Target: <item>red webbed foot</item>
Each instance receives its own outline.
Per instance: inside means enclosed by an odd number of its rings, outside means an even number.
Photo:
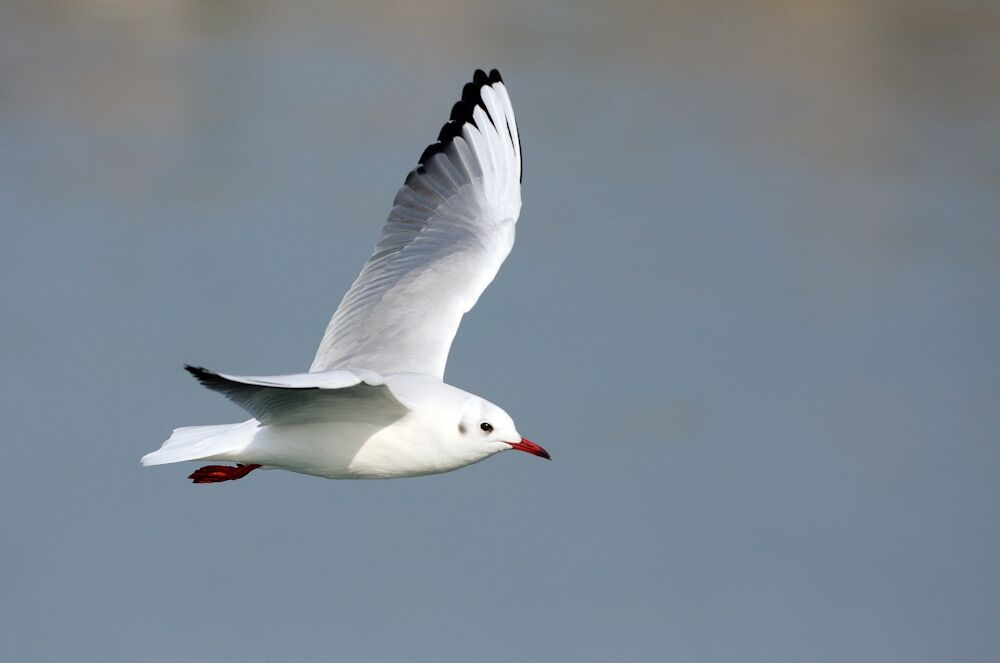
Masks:
[[[195,483],[214,483],[240,479],[261,466],[258,464],[238,464],[234,466],[211,465],[202,467],[194,471],[188,478]]]

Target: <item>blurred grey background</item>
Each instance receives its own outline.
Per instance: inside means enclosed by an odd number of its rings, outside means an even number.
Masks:
[[[1000,661],[1000,6],[995,2],[492,2],[364,2],[0,1],[0,414],[3,460],[0,464],[0,657],[5,660],[816,661]],[[496,66],[508,81],[524,143],[524,204],[514,253],[458,334],[446,378],[505,406],[525,434],[553,452],[552,463],[512,453],[449,475],[387,482],[334,482],[273,471],[221,486],[192,486],[184,477],[195,465],[141,469],[137,461],[179,426],[240,421],[243,414],[181,371],[183,361],[244,374],[306,369],[331,313],[371,250],[396,190],[476,67]]]

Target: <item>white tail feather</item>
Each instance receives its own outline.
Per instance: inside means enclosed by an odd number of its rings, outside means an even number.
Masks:
[[[164,442],[161,448],[142,457],[141,462],[144,466],[165,464],[193,460],[219,459],[242,450],[252,440],[257,429],[257,421],[252,419],[238,424],[214,425],[176,428],[169,439]]]

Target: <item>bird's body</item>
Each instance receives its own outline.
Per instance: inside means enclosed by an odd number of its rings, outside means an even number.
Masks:
[[[478,70],[434,144],[427,148],[399,192],[376,249],[333,316],[309,373],[256,377],[229,376],[194,367],[187,368],[204,386],[224,394],[255,417],[239,424],[178,428],[160,449],[143,457],[143,464],[152,465],[191,460],[231,461],[237,466],[208,466],[190,475],[197,484],[239,479],[257,467],[278,468],[327,478],[364,479],[408,477],[451,471],[512,448],[548,458],[547,452],[518,434],[510,417],[495,404],[443,382],[444,364],[462,316],[473,306],[510,251],[520,207],[521,152],[512,106],[497,70],[488,75]]]
[[[482,412],[482,399],[430,377],[417,374],[398,374],[385,378],[384,386],[392,395],[376,407],[360,407],[355,403],[347,404],[343,412],[315,421],[261,424],[257,418],[230,426],[194,427],[210,434],[202,458],[281,468],[305,474],[338,479],[372,479],[416,476],[450,471],[486,458],[507,445],[501,444],[451,445],[453,437],[462,434],[453,418],[456,412],[466,414],[465,433],[482,434],[476,427],[485,415],[497,420],[497,412]],[[390,399],[400,401],[397,407]]]

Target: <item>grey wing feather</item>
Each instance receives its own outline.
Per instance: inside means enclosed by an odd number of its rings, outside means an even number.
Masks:
[[[200,367],[186,366],[187,370],[205,387],[221,394],[247,411],[262,424],[297,424],[336,420],[370,422],[382,419],[388,422],[399,418],[408,411],[393,395],[387,386],[374,373],[366,372],[365,378],[348,371],[338,371],[331,375],[304,374],[300,376],[240,377],[220,374]],[[302,379],[310,375],[314,378],[311,385]]]

